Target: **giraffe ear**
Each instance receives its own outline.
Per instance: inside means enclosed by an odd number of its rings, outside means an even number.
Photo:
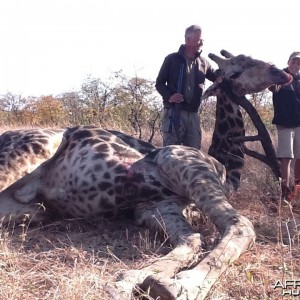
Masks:
[[[207,88],[201,98],[203,100],[207,99],[209,97],[213,96],[217,96],[219,91],[220,83],[220,82],[215,81],[214,83]]]
[[[234,55],[226,50],[225,51],[224,49],[220,51],[221,55],[225,57],[226,58],[230,58],[234,57]]]

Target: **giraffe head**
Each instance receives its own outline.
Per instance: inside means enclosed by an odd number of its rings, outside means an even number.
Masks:
[[[219,65],[219,67],[222,72],[223,81],[219,80],[212,84],[203,94],[202,99],[206,99],[210,96],[217,96],[215,127],[211,144],[208,153],[214,157],[226,167],[227,175],[226,182],[231,190],[237,190],[240,182],[241,173],[244,163],[244,151],[251,156],[255,153],[248,151],[244,144],[245,138],[245,131],[243,117],[239,107],[241,107],[248,113],[259,133],[259,138],[267,156],[255,155],[254,157],[269,165],[275,174],[278,174],[277,160],[269,134],[255,109],[245,96],[246,94],[260,92],[271,85],[288,83],[291,79],[290,75],[270,64],[244,55],[234,56],[226,51],[222,50],[221,54],[226,58],[222,58],[213,54],[208,55]]]
[[[209,58],[216,62],[222,72],[223,79],[231,81],[232,90],[236,95],[241,96],[251,93],[259,92],[275,84],[286,84],[292,80],[292,76],[281,70],[269,63],[260,60],[254,59],[249,56],[241,55],[235,56],[224,50],[220,52],[225,58],[220,57],[214,54],[210,53]]]

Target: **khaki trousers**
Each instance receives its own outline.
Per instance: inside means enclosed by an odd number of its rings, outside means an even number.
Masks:
[[[201,148],[201,138],[200,117],[198,112],[190,112],[183,110],[180,111],[180,124],[179,131],[180,141],[177,140],[177,135],[173,124],[170,125],[172,114],[172,109],[166,109],[165,107],[164,111],[161,128],[163,136],[163,146],[174,145],[179,144],[192,147],[199,149]]]

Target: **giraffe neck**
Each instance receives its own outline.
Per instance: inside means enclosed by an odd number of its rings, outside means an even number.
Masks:
[[[227,174],[226,177],[226,182],[230,189],[237,190],[240,184],[241,171],[242,171],[244,164],[244,157],[243,142],[239,141],[234,141],[230,138],[245,137],[245,131],[243,118],[239,106],[234,99],[238,96],[233,94],[229,82],[225,81],[221,85],[220,93],[217,97],[215,126],[212,139],[212,142],[208,152],[212,156],[214,157],[225,166]]]

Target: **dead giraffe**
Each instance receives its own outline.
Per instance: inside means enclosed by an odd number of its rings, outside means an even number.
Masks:
[[[150,288],[150,295],[164,299],[203,299],[211,287],[228,265],[236,259],[254,242],[255,234],[251,222],[236,211],[226,200],[225,181],[225,167],[212,157],[198,150],[182,146],[171,146],[155,149],[149,144],[139,141],[121,133],[107,131],[96,127],[80,126],[66,130],[62,142],[54,156],[45,162],[32,173],[25,176],[0,193],[0,216],[6,221],[10,217],[17,221],[24,214],[36,214],[36,203],[43,202],[47,210],[66,215],[87,217],[101,212],[129,207],[135,208],[135,218],[139,224],[146,224],[149,228],[161,231],[164,223],[164,231],[168,233],[174,248],[170,253],[153,264],[128,276],[116,283],[117,288],[130,293],[136,284],[143,289]],[[273,84],[282,84],[291,80],[287,74],[265,63],[243,56],[242,63],[230,64],[231,59],[226,60],[219,58],[219,66],[223,70],[225,79],[234,81],[240,77],[239,86],[245,92],[256,92]],[[206,256],[194,269],[178,272],[194,261],[201,245],[200,234],[194,232],[182,213],[183,209],[193,202],[216,226],[223,237],[215,249]],[[256,70],[258,75],[257,87],[248,84],[253,78],[248,75]],[[44,217],[41,210],[38,217]]]

